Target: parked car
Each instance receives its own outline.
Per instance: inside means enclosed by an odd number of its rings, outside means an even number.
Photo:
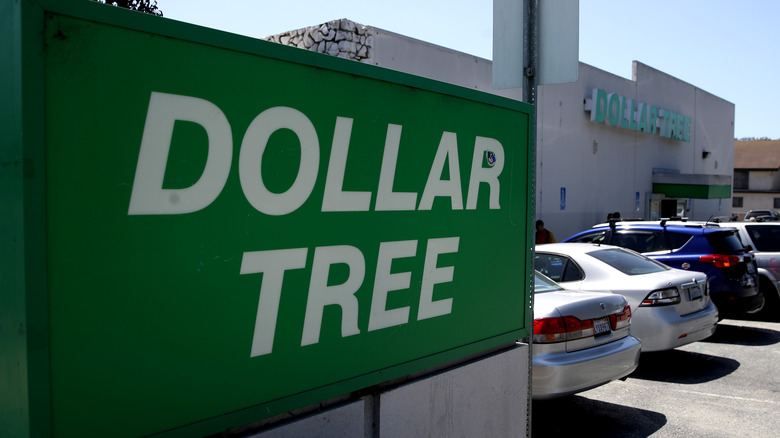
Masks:
[[[767,222],[768,221],[780,221],[780,214],[773,210],[750,210],[745,216],[745,221]]]
[[[630,250],[614,246],[586,243],[560,243],[536,246],[535,265],[537,270],[558,282],[567,289],[580,290],[601,290],[623,295],[632,309],[631,334],[641,340],[643,352],[668,350],[707,338],[714,333],[718,319],[718,311],[710,298],[707,276],[702,273],[675,269]]]
[[[716,216],[711,219],[711,221],[715,223],[734,222],[738,222],[739,220],[738,216],[735,214],[730,214],[732,215],[722,216]]]
[[[758,287],[757,268],[754,255],[746,249],[737,232],[726,224],[719,224],[707,222],[663,221],[613,221],[607,224],[600,224],[567,238],[563,242],[590,242],[607,244],[628,248],[675,268],[705,273],[709,279],[711,297],[718,308],[722,318],[739,316],[760,311],[764,304],[764,299]]]
[[[626,376],[633,372],[637,367],[641,348],[639,340],[630,335],[631,309],[623,296],[608,293],[569,291],[537,272],[535,276],[532,372],[532,395],[534,399],[548,399],[569,395],[597,387]]]
[[[766,300],[764,313],[780,319],[780,223],[773,223],[739,222],[724,224],[724,226],[732,227],[737,229],[742,240],[753,252],[757,261],[759,289]]]

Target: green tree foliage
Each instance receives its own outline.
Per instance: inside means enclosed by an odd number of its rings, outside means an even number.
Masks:
[[[120,7],[145,13],[157,16],[163,16],[163,12],[158,9],[157,2],[156,0],[92,0],[101,3]]]

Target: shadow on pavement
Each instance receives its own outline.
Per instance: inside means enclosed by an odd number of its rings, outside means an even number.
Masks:
[[[641,354],[638,369],[628,377],[646,380],[660,381],[683,384],[700,384],[721,378],[734,372],[741,365],[737,360],[675,349],[666,351]]]
[[[751,346],[765,346],[780,343],[780,332],[774,330],[754,327],[749,327],[722,323],[718,323],[715,334],[700,342],[728,344]]]
[[[776,308],[771,311],[761,312],[755,315],[746,315],[745,318],[746,320],[775,323],[776,322],[780,322],[780,312]]]
[[[532,405],[532,434],[533,438],[546,437],[574,437],[594,434],[601,437],[611,437],[644,438],[652,435],[664,426],[667,422],[666,416],[656,412],[594,400],[579,396],[572,396],[560,399],[541,401],[534,401]]]
[[[777,298],[767,300],[767,301],[763,310],[755,314],[748,314],[737,317],[732,317],[733,319],[753,321],[766,322],[774,323],[775,322],[780,322],[780,303]]]

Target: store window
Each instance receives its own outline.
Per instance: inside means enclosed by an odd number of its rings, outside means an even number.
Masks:
[[[734,190],[749,190],[749,174],[747,170],[737,170],[735,169],[733,174],[734,178]]]
[[[779,209],[780,207],[780,198],[774,198],[774,207],[772,208]]]
[[[738,197],[736,196],[732,198],[732,207],[736,207],[739,208],[743,207],[743,197]],[[775,198],[775,203],[776,205],[779,198]]]

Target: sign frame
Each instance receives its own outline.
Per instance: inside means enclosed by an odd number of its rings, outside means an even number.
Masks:
[[[49,170],[55,163],[47,162],[46,55],[47,25],[62,17],[233,51],[405,87],[416,92],[429,92],[512,111],[526,120],[526,151],[513,151],[515,158],[524,159],[528,203],[524,211],[513,212],[525,234],[524,243],[517,248],[521,276],[530,279],[533,273],[531,253],[533,244],[531,229],[533,210],[530,200],[533,192],[532,107],[524,103],[394,71],[334,58],[227,33],[86,1],[23,0],[19,2],[4,2],[0,8],[2,28],[2,62],[11,68],[3,68],[1,92],[3,113],[9,115],[0,121],[3,141],[0,164],[0,196],[4,207],[0,213],[0,225],[10,232],[2,237],[0,252],[0,276],[9,289],[0,298],[0,307],[4,308],[3,326],[19,328],[0,332],[0,354],[14,359],[0,364],[2,403],[0,420],[3,430],[14,436],[74,435],[85,430],[64,429],[55,416],[57,402],[53,400],[53,375],[61,365],[50,349],[59,329],[51,324],[50,263],[53,257],[49,239],[51,206],[47,203]],[[525,311],[515,329],[453,348],[307,390],[166,429],[155,429],[151,434],[168,437],[214,433],[284,413],[297,408],[332,398],[510,344],[530,335],[529,286],[517,286],[524,294]]]

